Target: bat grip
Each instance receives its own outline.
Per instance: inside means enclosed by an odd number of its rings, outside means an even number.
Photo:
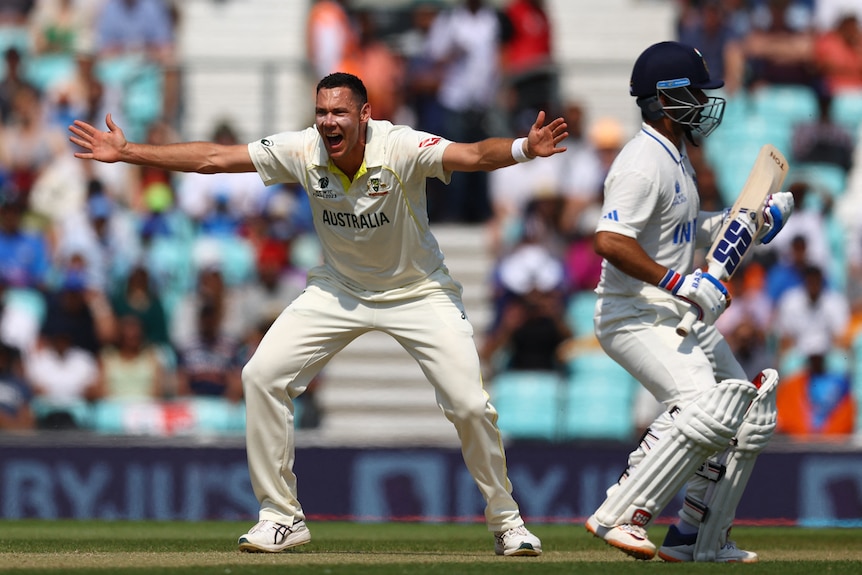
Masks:
[[[697,313],[692,306],[686,311],[676,328],[676,333],[683,337],[687,336],[690,332],[697,317]]]

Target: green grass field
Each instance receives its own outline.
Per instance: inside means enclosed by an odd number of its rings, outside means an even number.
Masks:
[[[735,527],[734,537],[742,546],[759,552],[762,562],[753,565],[667,564],[659,560],[648,562],[634,561],[589,535],[580,525],[532,525],[532,530],[543,539],[544,554],[537,558],[503,558],[493,554],[493,538],[482,525],[449,524],[309,522],[313,542],[282,554],[246,554],[236,551],[235,539],[251,525],[247,522],[152,522],[28,521],[0,521],[0,573],[50,574],[233,574],[417,575],[426,574],[467,575],[552,574],[575,573],[620,575],[665,572],[692,574],[736,571],[748,574],[792,575],[862,573],[862,529],[810,529],[779,527]],[[657,526],[650,528],[650,538],[659,543],[667,527]]]

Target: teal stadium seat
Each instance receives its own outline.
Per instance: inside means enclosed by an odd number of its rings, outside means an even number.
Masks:
[[[569,298],[566,308],[566,320],[567,324],[574,333],[575,337],[583,337],[594,333],[593,317],[594,317],[597,294],[591,290],[585,290],[573,293]]]
[[[638,382],[600,349],[574,357],[569,363],[570,374],[566,387],[566,409],[562,424],[562,438],[566,440],[617,440],[622,441],[630,439],[634,435],[633,405]]]
[[[816,191],[827,194],[834,199],[843,195],[846,189],[847,179],[847,174],[845,170],[838,165],[826,163],[822,163],[806,162],[801,164],[791,165],[790,181],[805,181]]]
[[[773,85],[760,86],[752,95],[753,111],[755,115],[775,123],[786,123],[792,126],[798,123],[815,121],[819,116],[819,103],[816,93],[812,88],[801,85]]]
[[[858,139],[858,132],[862,123],[862,90],[856,90],[839,92],[833,96],[831,108],[831,117],[833,121],[846,127],[854,137]]]
[[[43,93],[51,91],[54,87],[72,80],[77,72],[78,64],[73,56],[65,54],[49,54],[36,57],[30,56],[24,66],[24,76]]]
[[[529,371],[505,371],[494,377],[490,389],[491,400],[499,415],[498,424],[503,436],[510,439],[556,440],[558,433],[558,423],[562,405],[560,400],[561,378],[553,372]]]

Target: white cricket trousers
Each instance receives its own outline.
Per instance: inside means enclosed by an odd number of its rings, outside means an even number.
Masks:
[[[417,362],[435,390],[438,405],[457,430],[465,463],[486,502],[485,516],[489,531],[503,531],[523,524],[507,475],[505,455],[496,421],[497,415],[483,387],[477,350],[473,338],[473,329],[464,313],[458,286],[443,273],[451,288],[440,287],[440,282],[430,282],[414,296],[394,301],[379,301],[359,297],[338,287],[335,283],[318,277],[311,280],[307,289],[284,310],[268,331],[242,372],[247,416],[246,431],[247,455],[252,488],[260,504],[259,518],[288,524],[305,517],[297,496],[297,483],[293,468],[295,454],[294,433],[294,400],[334,355],[357,337],[371,330],[378,330],[393,336]]]
[[[661,403],[668,409],[675,406],[681,409],[720,380],[748,378],[726,341],[715,327],[697,322],[693,330],[684,338],[676,334],[675,328],[680,318],[678,310],[640,302],[634,303],[627,298],[599,298],[596,307],[596,335],[605,352],[632,375]],[[630,472],[644,458],[646,451],[670,431],[673,421],[668,411],[663,411],[650,426],[650,432],[629,456],[628,467]],[[685,487],[686,494],[703,502],[710,482],[696,474]],[[678,514],[694,525],[696,521],[683,504]]]

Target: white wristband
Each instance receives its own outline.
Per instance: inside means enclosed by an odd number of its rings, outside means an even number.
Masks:
[[[522,137],[514,140],[512,144],[511,153],[514,160],[519,163],[525,162],[534,159],[527,156],[524,150],[524,144],[528,138]]]

